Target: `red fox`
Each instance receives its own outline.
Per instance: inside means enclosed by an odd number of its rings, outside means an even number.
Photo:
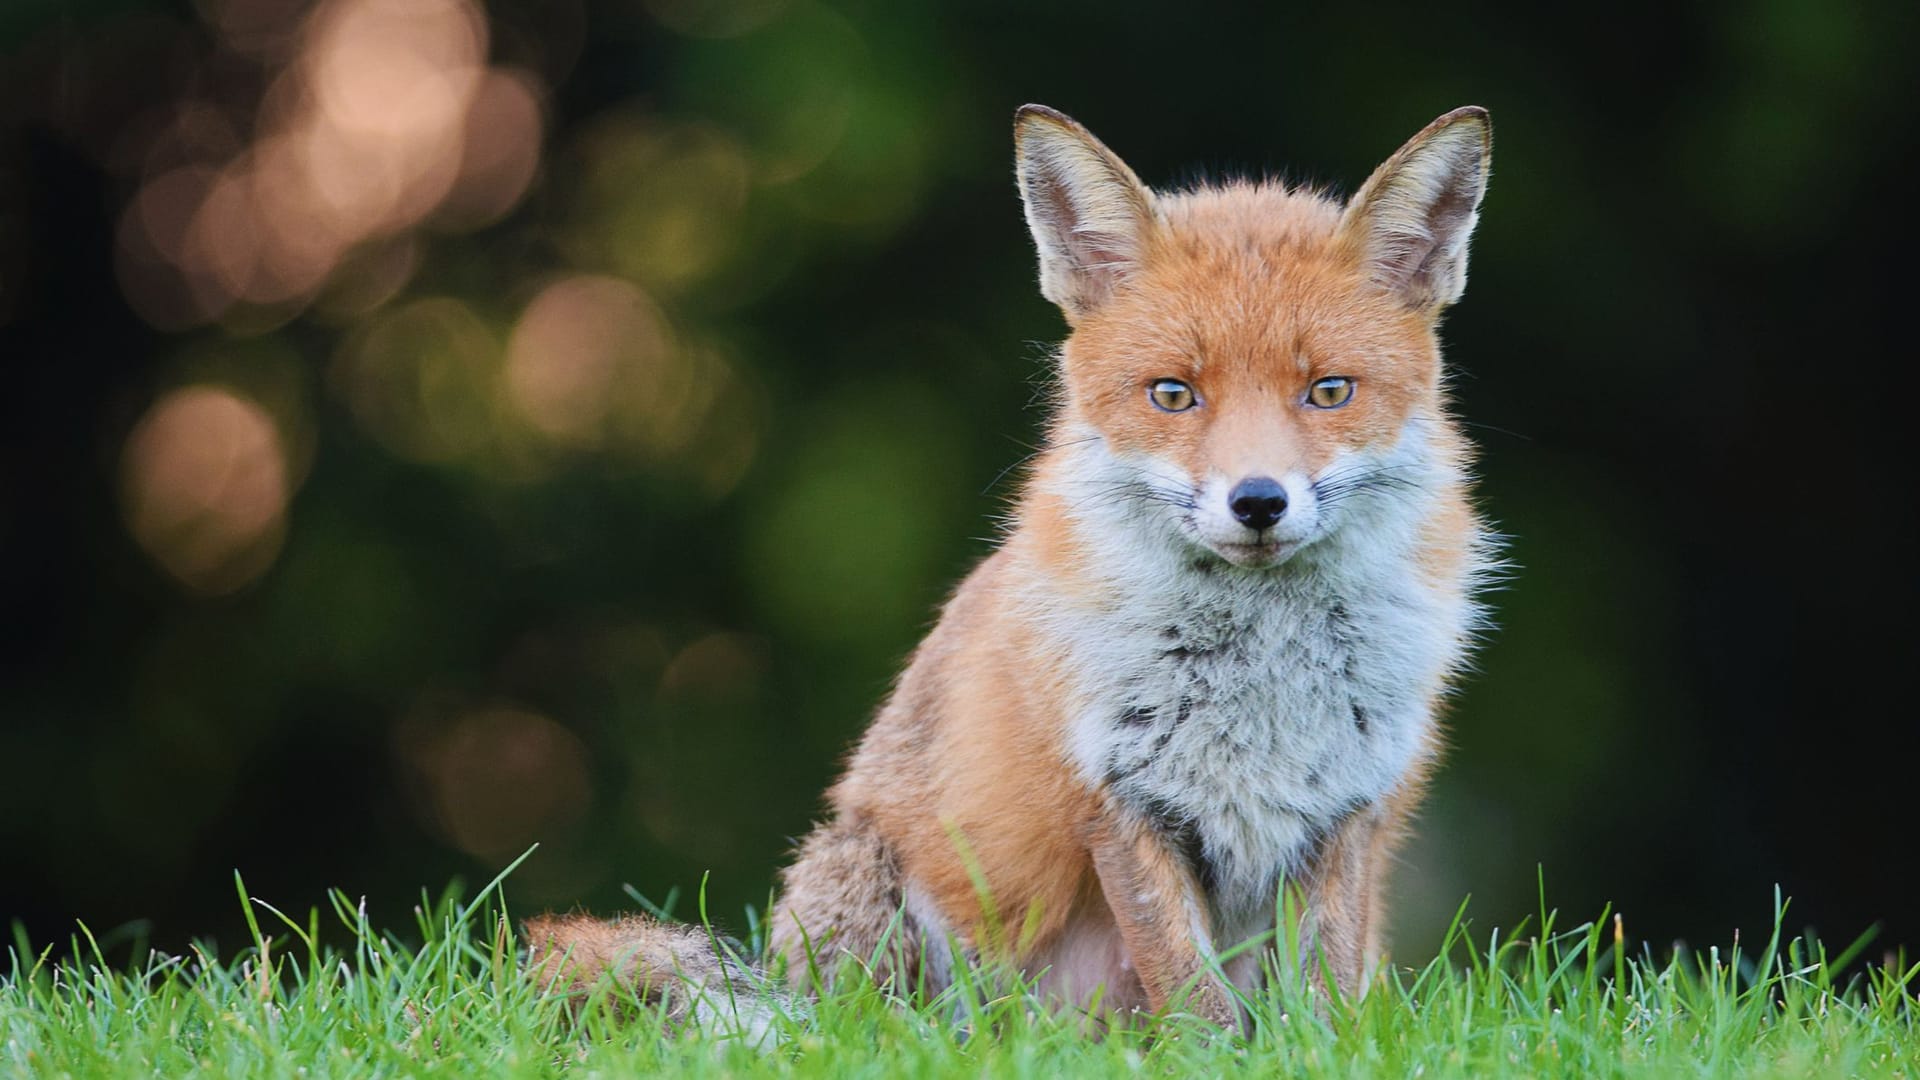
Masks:
[[[1468,243],[1487,181],[1492,136],[1486,111],[1466,106],[1441,116],[1388,158],[1344,205],[1316,192],[1246,181],[1157,193],[1074,119],[1032,104],[1015,114],[1017,180],[1039,259],[1040,288],[1070,323],[1046,443],[1026,478],[1002,543],[957,588],[827,796],[829,808],[781,877],[769,944],[797,989],[851,957],[900,987],[948,985],[955,962],[1010,962],[1057,1001],[1120,1013],[1180,1006],[1225,1026],[1242,1022],[1234,992],[1258,989],[1268,949],[1234,947],[1277,931],[1297,933],[1318,958],[1300,974],[1357,995],[1379,960],[1385,873],[1439,750],[1437,712],[1483,618],[1476,596],[1495,564],[1491,542],[1469,499],[1471,449],[1450,414],[1435,326],[1465,287]],[[610,974],[653,996],[759,976],[711,949],[706,932],[632,917],[613,924],[577,915],[535,919],[528,927],[536,973],[578,990]],[[1298,891],[1299,926],[1276,927],[1283,884]]]

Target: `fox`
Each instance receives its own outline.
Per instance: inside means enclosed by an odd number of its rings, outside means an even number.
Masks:
[[[1488,111],[1471,105],[1442,114],[1384,161],[1348,200],[1270,180],[1235,179],[1155,192],[1082,124],[1044,105],[1025,105],[1013,119],[1017,186],[1038,259],[1040,291],[1066,319],[1044,442],[1024,473],[999,542],[952,593],[826,795],[827,810],[779,876],[764,964],[718,950],[708,931],[637,916],[542,915],[525,926],[533,972],[577,994],[610,980],[684,1018],[732,986],[779,985],[798,1000],[853,962],[890,986],[939,992],[963,963],[1009,964],[1051,1001],[1113,1017],[1184,1011],[1228,1029],[1251,1022],[1244,1005],[1271,977],[1300,977],[1323,993],[1363,994],[1382,965],[1387,875],[1442,750],[1441,714],[1487,622],[1483,593],[1499,567],[1497,542],[1472,500],[1473,450],[1451,410],[1438,323],[1465,290],[1468,248],[1489,178],[1492,138]],[[1314,959],[1280,970],[1273,942],[1290,933]]]

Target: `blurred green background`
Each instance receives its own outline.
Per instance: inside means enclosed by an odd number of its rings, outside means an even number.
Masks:
[[[1531,5],[828,3],[805,0],[572,0],[479,7],[468,0],[13,1],[0,15],[0,904],[39,938],[147,919],[160,943],[235,930],[234,867],[255,895],[296,907],[339,885],[398,925],[420,887],[488,877],[535,840],[543,846],[509,886],[518,907],[630,908],[623,882],[657,898],[710,872],[712,909],[738,929],[944,594],[983,552],[1041,418],[1035,404],[1062,321],[1040,297],[1010,173],[1011,110],[1038,100],[1081,118],[1157,186],[1244,171],[1348,189],[1433,115],[1467,102],[1492,109],[1498,150],[1466,300],[1445,327],[1461,410],[1484,449],[1484,505],[1511,537],[1516,577],[1495,599],[1499,626],[1452,713],[1453,751],[1395,884],[1401,956],[1417,959],[1468,892],[1482,928],[1533,911],[1538,864],[1554,902],[1584,917],[1615,901],[1638,936],[1713,940],[1766,926],[1775,882],[1796,898],[1795,919],[1845,939],[1879,921],[1887,942],[1920,940],[1906,790],[1915,768],[1911,411],[1891,391],[1907,365],[1915,83],[1913,5],[1785,2],[1550,10]]]

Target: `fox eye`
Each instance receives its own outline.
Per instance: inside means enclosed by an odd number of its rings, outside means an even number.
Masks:
[[[1327,409],[1335,409],[1347,404],[1353,397],[1356,385],[1355,380],[1349,377],[1330,377],[1317,380],[1311,386],[1308,393],[1308,402],[1316,408]]]
[[[1149,386],[1149,399],[1161,410],[1169,412],[1183,412],[1193,407],[1196,402],[1192,388],[1187,383],[1174,379],[1159,379]]]

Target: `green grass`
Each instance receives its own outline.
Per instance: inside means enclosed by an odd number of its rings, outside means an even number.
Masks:
[[[903,1004],[857,978],[779,1020],[767,1042],[752,1046],[723,1024],[671,1037],[658,1012],[588,1008],[577,1014],[524,979],[496,882],[470,904],[451,896],[421,906],[415,928],[405,936],[376,930],[343,894],[301,919],[243,895],[254,944],[224,958],[203,947],[116,970],[84,929],[58,958],[17,939],[0,983],[0,1075],[334,1075],[581,1076],[680,1073],[691,1075],[1048,1077],[1062,1075],[1490,1076],[1914,1076],[1920,1068],[1920,1025],[1910,990],[1920,969],[1893,960],[1840,981],[1855,949],[1831,958],[1813,939],[1783,940],[1655,958],[1622,938],[1621,922],[1608,916],[1563,930],[1550,913],[1512,933],[1491,932],[1476,940],[1459,918],[1440,957],[1418,969],[1400,969],[1360,1002],[1314,1000],[1295,978],[1250,1003],[1259,1019],[1251,1037],[1228,1036],[1181,1016],[1092,1039],[1080,1022],[1039,1009],[1021,987],[974,973],[931,1002]],[[345,928],[344,949],[319,943],[328,921]]]

